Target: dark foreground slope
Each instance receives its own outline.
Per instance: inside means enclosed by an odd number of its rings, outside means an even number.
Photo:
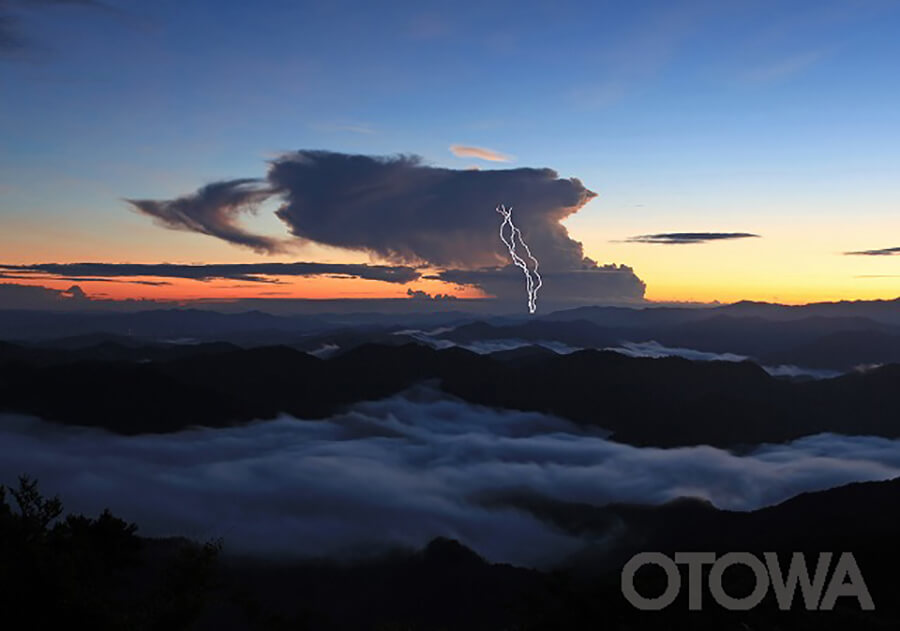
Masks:
[[[701,502],[682,500],[660,507],[626,506],[591,507],[553,503],[520,507],[569,531],[594,538],[598,542],[553,571],[541,571],[491,564],[453,541],[435,540],[421,552],[405,553],[355,564],[320,563],[268,565],[234,561],[224,565],[225,584],[245,586],[266,611],[279,612],[282,620],[300,623],[296,628],[375,629],[711,629],[894,629],[900,622],[898,603],[900,548],[895,536],[900,526],[900,480],[860,484],[800,496],[777,506],[750,513],[723,512]],[[706,590],[704,612],[688,612],[686,587],[677,601],[663,612],[638,612],[620,595],[620,568],[633,553],[647,550],[661,551],[671,556],[680,551],[749,552],[760,556],[767,551],[777,552],[785,568],[792,552],[803,552],[812,567],[821,551],[853,552],[876,606],[875,612],[862,612],[854,598],[839,598],[835,611],[805,612],[799,598],[791,611],[780,611],[771,594],[757,608],[747,612],[729,612],[716,605]],[[725,589],[738,596],[750,592],[746,576],[737,571],[725,575]],[[227,607],[209,612],[215,625],[239,619],[237,609]],[[652,572],[638,577],[638,588],[645,594],[661,591]]]
[[[452,540],[436,539],[419,551],[396,551],[354,561],[256,561],[232,557],[214,547],[177,540],[142,540],[129,525],[106,513],[95,520],[75,515],[62,520],[52,502],[33,495],[22,512],[12,501],[0,503],[0,613],[8,628],[177,629],[440,630],[679,629],[721,630],[896,629],[900,624],[899,577],[896,569],[900,563],[900,479],[888,482],[857,484],[794,498],[780,505],[750,513],[723,512],[696,501],[680,500],[661,507],[621,506],[594,507],[533,501],[521,509],[597,542],[559,568],[544,571],[492,564]],[[704,611],[688,611],[686,587],[672,605],[660,612],[638,612],[620,594],[621,565],[633,552],[653,549],[671,555],[679,551],[778,553],[785,567],[792,552],[804,552],[811,566],[821,551],[853,552],[876,608],[862,612],[855,598],[839,597],[834,611],[804,611],[798,596],[791,611],[780,611],[770,591],[760,606],[742,613],[719,608],[704,587]],[[723,576],[726,592],[739,596],[749,592],[746,575],[731,570]],[[637,574],[637,588],[647,595],[661,591],[656,574]]]
[[[84,349],[68,356],[65,351],[36,350],[7,344],[0,347],[0,411],[32,414],[57,422],[101,427],[123,434],[175,431],[193,425],[221,426],[274,417],[281,412],[308,419],[327,417],[356,402],[391,396],[423,380],[436,380],[445,392],[476,404],[552,414],[612,431],[616,440],[637,445],[663,446],[709,444],[724,446],[784,441],[819,432],[900,436],[900,364],[826,380],[797,383],[776,379],[751,362],[694,362],[679,358],[632,358],[611,352],[582,351],[567,355],[539,355],[522,362],[479,355],[457,348],[438,351],[421,345],[385,346],[365,345],[326,361],[286,347],[264,347],[238,351],[229,346],[203,345],[192,355],[143,361],[86,359]]]

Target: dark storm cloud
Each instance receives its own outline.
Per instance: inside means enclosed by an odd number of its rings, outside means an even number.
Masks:
[[[283,250],[285,245],[282,241],[271,237],[252,234],[239,226],[236,221],[241,213],[255,212],[256,205],[273,194],[256,179],[239,179],[208,184],[193,194],[166,201],[126,199],[137,211],[152,217],[163,226],[172,229],[196,232],[213,236],[234,244],[248,247],[258,252],[273,253]]]
[[[609,265],[601,266],[586,264],[580,268],[557,271],[542,271],[543,285],[540,291],[540,300],[555,303],[592,303],[599,297],[608,302],[634,302],[643,300],[646,286],[629,266],[621,265]],[[473,285],[503,300],[526,300],[521,271],[517,268],[509,266],[497,269],[457,270],[446,270],[428,277],[460,285]]]
[[[578,179],[562,179],[552,169],[458,170],[428,166],[415,156],[376,157],[319,151],[300,151],[285,155],[272,163],[268,176],[269,184],[281,193],[286,203],[276,212],[296,236],[331,245],[368,251],[390,260],[427,263],[442,267],[472,268],[509,263],[498,237],[496,206],[502,203],[513,207],[514,218],[534,252],[539,252],[542,264],[549,268],[567,268],[583,263],[582,245],[570,238],[560,221],[576,212],[596,194],[586,189]]]
[[[21,272],[40,272],[68,277],[82,276],[99,277],[131,277],[138,276],[179,278],[206,281],[214,279],[227,279],[257,282],[274,282],[267,276],[304,276],[335,275],[403,284],[418,279],[420,275],[414,267],[355,264],[337,264],[306,262],[289,263],[215,264],[186,265],[172,264],[62,263],[42,263],[31,265],[0,265],[0,270],[13,270]]]
[[[40,286],[34,286],[9,283],[0,283],[0,308],[7,309],[53,309],[87,301],[86,296],[79,286],[73,286],[66,290],[58,290]]]
[[[415,290],[411,289],[407,289],[407,295],[410,299],[417,300],[432,301],[451,300],[455,300],[458,298],[450,294],[445,294],[437,293],[433,294],[420,290]]]
[[[262,251],[275,251],[283,244],[268,237],[250,234],[235,224],[237,215],[270,196],[284,200],[277,213],[295,236],[327,245],[366,251],[392,261],[468,269],[509,263],[498,237],[497,204],[513,205],[514,219],[534,251],[541,253],[542,266],[559,269],[581,266],[584,258],[581,244],[570,237],[560,221],[576,212],[595,195],[575,179],[561,179],[552,169],[458,170],[427,166],[416,156],[377,157],[320,151],[299,151],[283,155],[271,163],[266,183],[250,178],[213,183],[190,195],[168,201],[129,200],[138,210],[157,219],[166,227],[199,232]]]
[[[421,388],[386,400],[357,404],[342,414],[312,422],[287,417],[236,427],[125,437],[93,429],[64,427],[18,416],[4,416],[0,425],[0,483],[11,483],[23,472],[36,477],[47,495],[60,494],[70,511],[96,514],[107,506],[127,520],[138,523],[144,536],[182,535],[201,540],[222,536],[228,550],[282,558],[298,555],[339,556],[389,545],[420,547],[436,536],[453,537],[493,560],[537,566],[558,561],[579,548],[585,540],[563,532],[521,509],[486,505],[480,498],[516,494],[598,506],[614,502],[663,503],[680,496],[699,497],[727,510],[749,510],[777,503],[803,492],[824,489],[856,481],[889,479],[900,475],[900,442],[883,438],[819,435],[780,445],[763,445],[738,454],[706,446],[666,449],[634,447],[615,442],[563,420],[536,413],[492,409],[461,403]]]
[[[748,238],[759,238],[761,235],[750,233],[726,233],[704,232],[686,232],[684,233],[664,233],[644,235],[640,235],[628,238],[625,242],[634,243],[673,244],[688,244]]]
[[[845,255],[853,255],[876,256],[885,256],[900,255],[900,247],[893,247],[889,248],[868,250],[845,252]]]
[[[521,273],[510,265],[509,253],[499,237],[500,219],[494,209],[501,203],[512,208],[512,218],[539,262],[545,281],[540,298],[595,302],[643,299],[644,285],[630,268],[601,267],[584,255],[582,244],[570,237],[562,222],[597,195],[575,178],[562,178],[549,168],[525,168],[498,170],[460,170],[427,166],[418,156],[400,155],[384,157],[306,150],[287,153],[272,161],[265,180],[241,179],[210,184],[194,194],[169,201],[131,201],[141,211],[156,218],[167,227],[201,232],[262,251],[276,251],[284,242],[246,232],[235,224],[237,214],[270,196],[283,202],[276,213],[295,237],[327,245],[366,252],[386,260],[409,265],[428,265],[449,270],[443,279],[459,284],[476,285],[502,300],[518,300],[524,289]]]

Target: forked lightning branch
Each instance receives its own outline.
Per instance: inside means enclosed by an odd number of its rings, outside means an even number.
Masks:
[[[524,240],[521,231],[512,221],[512,207],[508,208],[504,205],[500,205],[494,210],[503,216],[503,221],[500,227],[500,238],[508,249],[513,263],[522,270],[526,280],[527,304],[529,313],[534,315],[537,305],[537,294],[542,285],[542,279],[538,271],[539,263]],[[524,250],[526,255],[533,265],[533,269],[529,269],[528,263],[517,253],[517,240]],[[509,229],[509,236],[507,239],[507,225]]]

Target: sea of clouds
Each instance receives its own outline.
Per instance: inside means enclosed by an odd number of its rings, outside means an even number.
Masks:
[[[632,447],[606,439],[602,432],[584,430],[567,421],[541,414],[489,409],[457,401],[424,386],[384,400],[359,404],[327,420],[307,421],[287,417],[225,429],[198,428],[176,433],[125,437],[95,429],[67,427],[24,416],[0,415],[0,482],[11,485],[21,473],[37,477],[44,493],[61,495],[67,511],[95,514],[107,506],[118,516],[137,523],[143,535],[182,535],[200,540],[223,537],[228,551],[271,557],[354,556],[391,546],[420,547],[437,535],[455,538],[492,560],[540,567],[576,551],[584,542],[519,509],[486,505],[479,497],[516,493],[598,505],[618,501],[659,504],[680,496],[702,497],[723,509],[748,510],[774,504],[802,492],[829,488],[853,481],[882,480],[900,476],[900,441],[874,437],[821,434],[780,445],[762,445],[741,454],[707,446],[670,449]]]
[[[433,331],[405,330],[395,334],[405,334],[438,349],[442,349],[457,346],[479,354],[485,354],[516,349],[528,346],[540,346],[560,354],[566,354],[585,349],[551,340],[532,341],[516,338],[480,340],[460,344],[433,336],[451,329],[444,328]],[[608,347],[601,349],[615,352],[632,357],[659,358],[664,357],[679,357],[694,361],[721,361],[738,362],[752,360],[749,356],[732,353],[716,353],[687,348],[665,346],[655,341],[633,342],[627,341],[616,347]],[[840,376],[841,372],[831,370],[815,369],[791,365],[764,366],[762,368],[771,375],[777,377],[824,379]],[[327,355],[321,350],[311,353],[318,356],[326,356],[339,352],[339,347],[333,345],[327,348]]]

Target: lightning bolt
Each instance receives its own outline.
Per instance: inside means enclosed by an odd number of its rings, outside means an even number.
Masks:
[[[494,210],[504,217],[499,233],[501,239],[508,249],[513,263],[522,270],[526,280],[527,301],[529,314],[534,314],[537,306],[537,294],[542,285],[542,279],[538,271],[539,263],[532,253],[522,237],[522,233],[515,225],[512,220],[512,207],[507,207],[500,205]],[[533,262],[533,270],[529,270],[528,264],[516,251],[516,239],[521,244],[527,256]],[[510,227],[508,240],[504,233],[508,225]]]

